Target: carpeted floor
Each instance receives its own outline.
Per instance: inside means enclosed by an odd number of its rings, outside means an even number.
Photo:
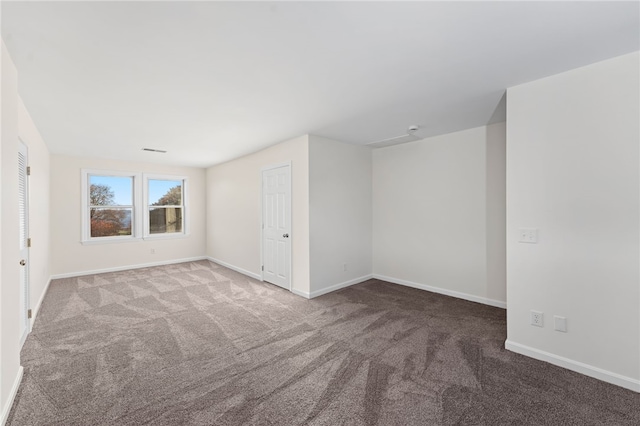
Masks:
[[[56,280],[52,283],[21,356],[25,374],[7,424],[18,425],[397,425],[640,425],[640,396],[636,393],[503,350],[506,311],[427,292],[373,280],[308,301],[270,284],[262,283],[207,261]]]

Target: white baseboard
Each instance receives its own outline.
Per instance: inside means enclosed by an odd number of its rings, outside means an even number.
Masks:
[[[253,273],[249,271],[230,264],[226,262],[216,259],[212,257],[207,257],[208,260],[212,262],[220,265],[255,279],[259,281],[263,281],[262,276],[259,274]],[[310,299],[311,297],[309,293],[298,290],[294,288],[291,288],[291,292],[297,295],[305,298]]]
[[[299,296],[303,297],[307,299],[310,299],[310,293],[304,292],[293,288],[292,287],[291,292]]]
[[[235,266],[214,258],[210,257],[206,257],[206,259],[210,260],[210,261],[230,269],[240,273],[246,275],[259,281],[262,281],[262,277],[260,275]]]
[[[5,404],[2,408],[2,413],[0,419],[0,425],[4,426],[7,420],[22,379],[24,371],[24,367],[20,366],[18,372],[11,389]]]
[[[458,298],[499,308],[506,309],[506,302],[473,295],[461,292],[431,286],[423,284],[381,275],[373,273],[373,278],[397,284],[441,294]]]
[[[57,279],[75,277],[98,274],[112,272],[116,272],[128,270],[159,266],[171,264],[190,262],[209,259],[205,256],[200,256],[196,257],[186,258],[180,259],[166,260],[142,264],[131,265],[85,271],[81,271],[61,274],[52,275],[50,279]]]
[[[615,373],[570,359],[514,342],[506,339],[504,347],[508,350],[570,370],[631,390],[640,393],[640,380],[638,380]]]
[[[313,291],[309,294],[307,298],[314,298],[337,290],[357,284],[361,283],[370,279],[374,276],[370,274],[364,276],[333,285],[325,288]]]
[[[30,320],[30,332],[33,327],[34,322],[47,292],[53,278],[51,277],[50,277],[41,294],[36,306],[32,309],[32,316]]]

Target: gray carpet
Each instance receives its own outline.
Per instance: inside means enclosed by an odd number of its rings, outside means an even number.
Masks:
[[[640,425],[640,396],[636,393],[503,350],[506,331],[504,310],[374,280],[308,301],[270,284],[262,283],[207,261],[196,262],[52,281],[33,330],[21,352],[25,375],[8,421],[10,425],[383,425]]]

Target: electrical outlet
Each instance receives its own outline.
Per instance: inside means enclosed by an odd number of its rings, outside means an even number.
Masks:
[[[538,240],[538,229],[536,228],[520,228],[519,231],[519,242],[523,243],[536,244],[537,244]]]
[[[567,322],[566,317],[559,316],[555,315],[557,316],[554,316],[554,329],[557,331],[563,332],[567,333]]]
[[[531,313],[530,321],[531,325],[539,327],[543,327],[543,313],[538,311],[531,310],[530,315]]]
[[[151,248],[150,251],[151,254],[155,254],[155,249],[153,248]]]
[[[344,263],[343,266],[343,270],[346,271],[348,270],[347,263]]]

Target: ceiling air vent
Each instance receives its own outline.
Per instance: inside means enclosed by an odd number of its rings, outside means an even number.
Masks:
[[[161,153],[165,153],[168,151],[159,149],[146,148],[142,148],[143,151],[154,152]]]
[[[414,141],[421,139],[421,138],[413,134],[419,129],[419,125],[411,125],[407,130],[406,134],[366,144],[374,148],[379,148],[391,146]]]
[[[379,148],[391,146],[414,141],[418,140],[419,138],[412,134],[403,135],[390,138],[375,142],[369,143],[367,145],[375,148]]]

